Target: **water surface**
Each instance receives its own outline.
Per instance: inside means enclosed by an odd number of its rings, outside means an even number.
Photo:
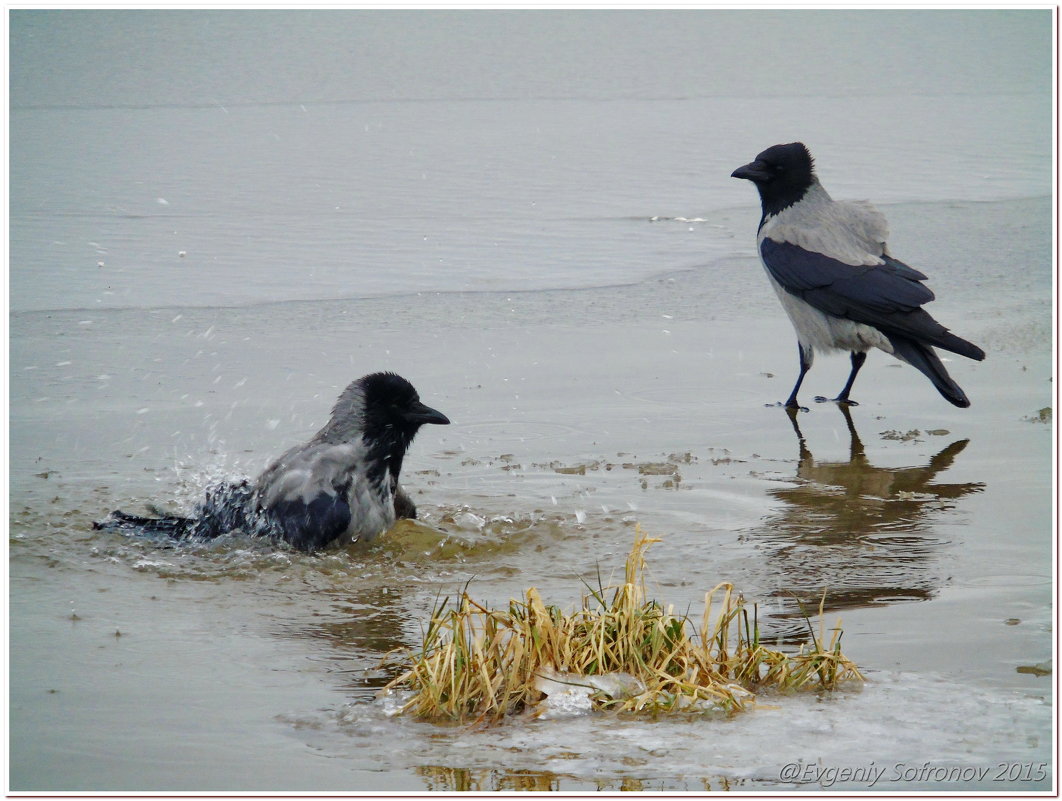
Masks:
[[[287,791],[867,789],[867,781],[786,780],[785,764],[889,768],[872,789],[1028,790],[1050,788],[1052,679],[1029,671],[1052,657],[1051,465],[1052,335],[1050,16],[1047,12],[860,12],[452,13],[13,12],[11,28],[10,474],[11,782],[12,790]],[[739,718],[516,720],[489,731],[391,718],[374,693],[391,675],[379,662],[389,650],[414,645],[435,601],[471,582],[474,596],[499,606],[534,584],[550,602],[576,604],[585,578],[620,570],[637,524],[664,540],[650,550],[650,576],[662,600],[697,609],[706,590],[727,579],[758,604],[767,634],[786,648],[803,638],[796,602],[828,592],[827,623],[843,621],[845,650],[868,674],[866,687],[826,697],[780,697]],[[799,138],[813,148],[825,186],[837,197],[871,197],[890,217],[894,254],[931,275],[936,317],[989,352],[985,363],[947,362],[974,406],[954,409],[913,369],[872,353],[855,389],[851,417],[822,404],[792,420],[778,407],[796,374],[795,341],[752,251],[758,211],[751,187],[727,176],[768,144]],[[189,507],[212,477],[255,473],[279,452],[314,433],[349,380],[376,369],[396,369],[455,422],[417,437],[403,471],[426,525],[396,529],[372,548],[308,556],[239,538],[175,547],[90,529],[110,508]],[[841,387],[848,360],[821,358],[805,383],[806,399]],[[989,772],[940,779],[899,768],[926,764]],[[1046,778],[1009,774],[1010,766],[1043,764]]]

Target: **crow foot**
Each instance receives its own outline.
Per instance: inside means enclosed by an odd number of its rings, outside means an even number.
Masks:
[[[796,403],[782,402],[776,402],[772,403],[764,403],[765,407],[770,408],[782,408],[792,412],[807,412],[809,411],[808,407],[803,407]]]

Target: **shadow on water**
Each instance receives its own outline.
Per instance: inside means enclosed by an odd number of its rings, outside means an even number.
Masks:
[[[934,531],[934,525],[961,497],[984,490],[985,483],[943,483],[939,480],[969,443],[968,439],[956,440],[936,453],[926,464],[897,468],[876,466],[870,461],[847,406],[839,406],[851,440],[848,461],[827,462],[816,460],[801,430],[797,411],[788,412],[799,447],[797,485],[769,490],[771,496],[784,502],[784,507],[747,536],[767,551],[767,561],[777,580],[772,596],[782,609],[773,618],[788,621],[816,611],[825,589],[825,610],[832,611],[899,602],[925,600],[932,597],[945,580],[939,565],[941,551],[949,542]],[[782,625],[781,639],[803,638],[807,630],[802,622]]]
[[[327,660],[332,666],[329,671],[343,676],[346,688],[358,696],[369,697],[394,677],[396,669],[385,664],[385,655],[411,646],[407,633],[413,620],[402,591],[392,586],[373,585],[354,591],[332,591],[328,592],[328,611],[322,614],[320,619],[308,625],[304,620],[283,626],[282,636],[311,638],[327,642],[330,647]]]
[[[509,769],[478,769],[457,768],[438,765],[427,765],[415,769],[416,774],[424,780],[427,792],[557,792],[563,790],[567,777],[548,771]],[[650,780],[627,776],[593,780],[594,791],[649,792],[664,790],[660,783]],[[730,791],[746,783],[742,780],[723,777],[711,779],[689,779],[690,786],[681,788],[688,791],[707,792]],[[579,780],[580,789],[587,789],[585,780]]]
[[[547,771],[505,770],[492,769],[476,770],[435,765],[416,767],[415,772],[424,780],[426,789],[430,792],[488,792],[511,791],[555,792],[560,790],[560,777]]]

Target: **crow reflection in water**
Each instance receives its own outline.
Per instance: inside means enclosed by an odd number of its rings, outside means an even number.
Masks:
[[[925,600],[933,595],[946,578],[937,568],[939,550],[947,543],[932,531],[934,518],[952,507],[954,501],[985,488],[983,482],[948,484],[937,481],[969,443],[969,439],[956,440],[939,451],[924,465],[894,468],[877,467],[870,462],[847,405],[838,405],[850,437],[849,461],[827,462],[816,461],[797,422],[797,409],[787,410],[798,441],[797,485],[768,491],[770,495],[786,506],[752,534],[767,552],[768,564],[778,565],[775,598],[790,610],[778,617],[800,617],[794,598],[800,599],[808,611],[816,610],[825,589],[827,611],[900,601]],[[793,630],[793,635],[807,634],[802,621]]]
[[[313,551],[335,542],[369,541],[390,528],[398,517],[416,518],[416,507],[398,483],[404,455],[422,424],[449,424],[448,417],[422,403],[414,387],[399,375],[384,372],[367,375],[351,383],[338,398],[329,421],[310,441],[286,451],[253,482],[225,483],[211,487],[191,518],[164,514],[144,518],[117,511],[93,528],[122,529],[187,538],[209,539],[238,530],[254,535],[281,539],[302,550]]]

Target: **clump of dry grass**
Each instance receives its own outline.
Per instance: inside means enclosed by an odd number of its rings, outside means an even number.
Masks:
[[[523,600],[511,600],[506,610],[487,609],[462,591],[454,608],[445,600],[436,606],[424,632],[420,650],[409,655],[406,669],[383,689],[412,691],[398,711],[433,720],[493,720],[536,707],[549,681],[586,686],[593,707],[626,711],[716,710],[727,713],[744,710],[760,689],[833,689],[846,680],[863,680],[857,668],[840,651],[841,630],[833,628],[827,644],[821,621],[818,636],[808,621],[812,642],[791,655],[765,647],[760,641],[754,606],[751,613],[731,584],[721,583],[707,593],[699,627],[687,617],[648,598],[645,585],[645,552],[657,539],[646,537],[639,528],[626,564],[623,584],[587,591],[578,610],[569,614],[552,605],[546,605],[535,588],[527,589]]]

